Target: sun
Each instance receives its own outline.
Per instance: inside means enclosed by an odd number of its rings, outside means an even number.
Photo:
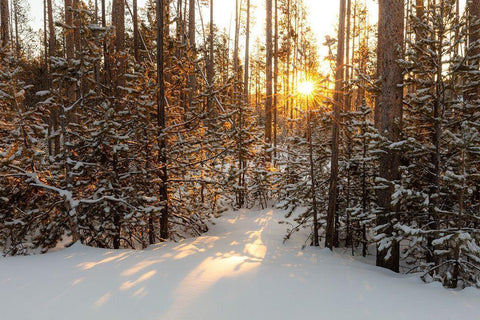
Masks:
[[[302,81],[298,86],[297,91],[301,94],[307,96],[312,95],[312,94],[314,90],[314,86],[313,82],[309,81]]]

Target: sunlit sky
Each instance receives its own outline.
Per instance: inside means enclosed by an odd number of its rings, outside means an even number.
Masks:
[[[322,44],[326,35],[336,36],[334,27],[338,19],[339,1],[331,0],[304,0],[307,7],[308,19],[310,25],[317,38],[317,44],[320,49],[320,54],[325,55],[327,51],[323,48]],[[214,0],[214,16],[215,22],[220,28],[224,28],[233,32],[233,24],[235,5],[235,0]],[[253,37],[263,37],[265,25],[265,0],[251,0],[251,5],[253,6],[252,13],[255,17],[254,19],[256,23],[252,30]],[[31,6],[32,23],[37,30],[43,27],[43,0],[27,0]],[[368,3],[371,10],[371,19],[376,21],[377,11],[376,0],[363,0]],[[202,14],[206,24],[208,20],[208,10]],[[139,7],[142,7],[147,0],[138,0]],[[64,0],[54,0],[59,4]],[[131,4],[132,0],[126,0]]]

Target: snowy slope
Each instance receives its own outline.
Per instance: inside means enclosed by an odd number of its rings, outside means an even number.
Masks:
[[[268,210],[259,212],[235,212],[218,219],[207,235],[177,243],[160,244],[143,251],[94,249],[76,245],[71,248],[38,256],[0,258],[0,320],[89,319],[115,320],[130,319],[301,319],[307,317],[311,319],[480,319],[480,291],[473,289],[458,291],[447,290],[436,285],[425,285],[415,276],[398,275],[354,260],[348,257],[313,248],[300,249],[304,239],[298,236],[284,245],[282,241],[285,226],[277,223],[282,217],[281,213]]]

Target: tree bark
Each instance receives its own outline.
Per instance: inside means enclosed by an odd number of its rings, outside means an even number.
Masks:
[[[133,42],[134,50],[134,57],[136,62],[138,63],[140,58],[139,53],[139,39],[138,20],[138,15],[137,0],[133,0],[133,36],[134,44]]]
[[[75,47],[74,47],[77,58],[78,57],[82,51],[81,50],[81,46],[80,23],[79,16],[78,12],[77,12],[73,14],[73,24],[74,28],[73,33],[74,43]],[[79,0],[72,0],[72,6],[75,11],[77,11],[80,9],[80,5]]]
[[[277,141],[277,115],[278,109],[277,111],[278,97],[278,75],[279,71],[278,64],[278,55],[279,47],[278,49],[279,44],[278,37],[279,36],[278,29],[278,0],[275,0],[275,7],[274,12],[275,10],[274,31],[274,60],[273,64],[274,68],[273,91],[273,111],[272,109],[273,117],[273,143],[274,147],[273,156],[275,162],[276,157]]]
[[[125,0],[113,0],[112,5],[112,24],[115,28],[114,50],[117,63],[117,68],[115,74],[115,87],[116,94],[119,94],[118,90],[118,86],[124,86],[125,82],[126,64],[125,41]]]
[[[399,48],[403,48],[404,40],[404,0],[379,0],[378,44],[377,53],[377,67],[381,88],[381,94],[376,98],[375,117],[375,126],[389,141],[394,142],[399,141],[401,132],[403,89],[400,85],[403,83],[402,71],[397,62],[399,55]],[[396,209],[391,203],[393,191],[393,186],[391,182],[399,178],[400,153],[394,151],[380,154],[379,163],[379,176],[389,182],[387,188],[378,191],[378,205],[382,208],[382,212],[377,215],[377,225],[389,225],[384,232],[388,238],[393,235],[393,228],[392,223],[396,216]],[[376,264],[394,271],[399,272],[399,244],[394,239],[390,249],[380,250],[377,244],[377,255]]]
[[[48,52],[49,58],[55,55],[56,45],[55,29],[54,28],[53,13],[52,0],[47,0],[47,5],[48,11],[47,16],[48,14],[48,28],[49,32],[48,45]]]
[[[472,49],[469,55],[476,58],[471,59],[471,63],[476,71],[478,71],[480,63],[480,59],[478,58],[480,55],[480,0],[471,0],[469,7],[470,16],[469,27],[469,44]],[[476,100],[480,95],[480,83],[469,95],[468,100]]]
[[[48,83],[51,88],[52,85],[51,72],[51,57],[55,56],[56,46],[56,42],[54,25],[53,16],[53,11],[52,0],[47,0],[47,6],[48,28],[49,32],[48,43],[48,55],[47,59],[48,65]],[[58,112],[55,108],[50,109],[49,137],[53,133],[56,135],[53,141],[49,138],[49,155],[55,154],[55,155],[59,154],[60,150],[60,140],[56,132],[59,130]]]
[[[65,35],[65,39],[66,57],[68,59],[73,59],[74,57],[74,53],[75,49],[74,44],[74,32],[70,30],[68,30]],[[72,5],[72,0],[66,0],[64,1],[65,7],[65,24],[69,27],[73,27],[73,15],[71,9],[73,8]]]
[[[5,46],[9,43],[10,39],[9,26],[9,11],[8,0],[0,0],[0,41],[1,47]]]
[[[214,8],[213,0],[210,0],[210,24],[209,26],[210,30],[209,37],[209,50],[207,70],[207,80],[209,88],[209,94],[207,100],[207,114],[213,118],[212,111],[213,113],[213,102],[214,80],[214,23],[213,12]]]
[[[189,23],[188,38],[191,51],[192,50],[196,50],[196,31],[195,4],[195,0],[189,0]],[[188,87],[189,91],[188,96],[188,103],[187,110],[190,109],[193,104],[193,100],[196,89],[196,83],[195,70],[190,70],[188,77]]]
[[[272,36],[272,0],[266,0],[266,86],[265,109],[265,141],[268,146],[270,146],[272,141],[272,107],[273,103],[272,98],[272,59],[273,55]]]
[[[330,177],[329,196],[327,214],[327,222],[325,246],[333,250],[335,243],[335,218],[337,214],[337,190],[339,151],[339,134],[340,112],[344,101],[343,97],[344,67],[345,30],[345,15],[346,5],[345,0],[340,0],[338,39],[336,63],[334,100],[333,111],[333,118],[331,144],[331,168]]]
[[[163,241],[167,240],[169,235],[168,222],[168,207],[167,170],[166,145],[166,139],[164,133],[166,125],[165,96],[164,69],[164,0],[157,0],[157,8],[156,12],[157,18],[157,81],[158,88],[157,97],[157,121],[159,145],[159,153],[160,177],[161,182],[160,189],[160,197],[162,204],[160,223],[160,237]]]

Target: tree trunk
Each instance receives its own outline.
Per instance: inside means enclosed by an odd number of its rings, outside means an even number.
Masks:
[[[161,182],[160,189],[160,198],[162,202],[160,232],[160,237],[163,241],[167,240],[169,235],[168,222],[168,209],[167,170],[166,145],[166,139],[164,133],[166,125],[165,98],[164,67],[164,0],[157,0],[157,8],[156,12],[157,18],[157,81],[158,88],[157,99],[157,121],[159,145],[159,152],[160,178]]]
[[[214,22],[213,11],[214,7],[213,0],[210,0],[210,24],[209,29],[210,27],[209,42],[209,49],[207,71],[207,84],[209,87],[209,94],[207,100],[207,114],[213,119],[212,111],[213,113],[213,102],[214,80]]]
[[[248,109],[249,105],[249,68],[250,32],[250,0],[247,0],[246,17],[246,30],[244,64],[244,84],[243,103],[244,107]],[[243,145],[239,150],[239,163],[240,173],[238,178],[239,182],[240,189],[239,196],[239,207],[243,207],[245,204],[245,197],[247,193],[246,174],[247,162],[246,158],[244,154],[244,150]],[[243,128],[243,120],[240,124],[241,128]],[[240,143],[243,144],[242,136]]]
[[[272,140],[272,103],[273,105],[272,96],[272,59],[273,55],[272,36],[272,0],[266,0],[266,86],[265,109],[265,140],[266,144],[270,147]]]
[[[20,56],[20,49],[21,51],[20,44],[19,34],[18,23],[18,0],[15,0],[12,2],[13,6],[13,14],[15,30],[15,49],[17,60]]]
[[[5,46],[9,43],[10,39],[9,26],[9,13],[8,0],[0,0],[0,43],[1,47]]]
[[[81,52],[81,44],[80,25],[79,16],[78,12],[73,13],[73,21],[74,31],[73,33],[75,49],[76,56],[78,57]],[[80,5],[79,0],[72,0],[72,6],[75,11],[78,11],[80,9]]]
[[[309,147],[309,155],[310,175],[311,183],[312,205],[313,227],[313,240],[312,242],[314,246],[319,246],[319,235],[318,214],[317,209],[316,188],[315,169],[314,165],[315,165],[313,154],[312,128],[313,125],[312,120],[312,116],[311,111],[309,105],[308,96],[307,99],[307,136]]]
[[[349,64],[353,64],[353,59],[350,60],[350,43],[352,30],[351,29],[351,6],[352,8],[351,0],[347,0],[346,15],[346,30],[345,51],[346,67],[344,68],[345,76],[345,83],[347,87],[347,91],[344,97],[344,111],[348,113],[351,109],[351,90],[350,86],[351,74],[352,66]],[[354,51],[353,45],[351,50]],[[353,36],[354,38],[354,33]]]
[[[134,50],[134,57],[136,62],[138,63],[140,58],[139,55],[139,40],[138,19],[138,15],[137,0],[133,0],[133,36],[134,44],[133,42]]]
[[[375,117],[375,124],[380,133],[390,141],[395,142],[399,140],[401,132],[403,88],[400,86],[403,82],[402,70],[397,63],[399,56],[398,48],[402,48],[404,41],[404,0],[379,0],[379,9],[377,64],[377,70],[381,86],[381,94],[376,98]],[[383,232],[390,238],[393,234],[393,228],[391,224],[396,217],[396,208],[391,204],[393,189],[392,181],[397,180],[399,176],[400,153],[394,151],[380,154],[379,163],[379,176],[389,182],[387,188],[378,191],[378,205],[382,208],[382,212],[377,215],[377,225],[391,225]],[[398,272],[399,268],[399,244],[394,240],[390,249],[379,250],[378,245],[376,265]]]
[[[235,25],[234,42],[233,65],[234,74],[233,87],[233,104],[237,109],[239,105],[238,93],[239,75],[238,76],[239,59],[238,55],[239,49],[239,43],[240,21],[240,13],[239,0],[235,0]]]
[[[125,84],[126,63],[125,42],[125,0],[113,0],[112,5],[112,10],[115,12],[112,12],[112,24],[115,28],[114,48],[117,65],[115,76],[115,87],[114,89],[117,96],[119,94],[118,90],[118,86],[124,86]]]
[[[290,11],[291,7],[291,0],[287,0],[287,26],[286,45],[287,49],[286,64],[286,85],[285,96],[286,94],[285,101],[285,118],[289,118],[290,108],[290,70],[291,45],[291,15]],[[286,128],[291,130],[293,126],[293,122],[289,120],[290,125]]]
[[[66,32],[65,37],[66,58],[69,60],[74,59],[74,54],[75,50],[74,43],[74,32]],[[73,26],[72,0],[64,0],[65,8],[65,24],[70,27],[74,27]],[[75,90],[74,86],[69,85],[67,89],[67,97],[69,101],[74,101]]]
[[[44,40],[43,38],[44,54],[44,59],[45,69],[48,73],[48,52],[47,33],[47,1],[45,0],[43,0],[43,17],[44,19],[43,24],[43,28],[44,28],[43,32]]]
[[[191,50],[196,50],[196,45],[195,41],[196,30],[195,25],[196,27],[195,12],[195,0],[190,0],[189,5],[189,26],[188,35],[189,43]],[[196,83],[195,70],[190,70],[188,77],[188,87],[189,91],[188,98],[188,105],[187,109],[191,109],[193,102],[194,94],[196,90]]]
[[[48,82],[50,87],[52,86],[51,71],[51,67],[50,60],[51,62],[51,57],[55,56],[56,46],[56,42],[54,25],[53,16],[53,11],[52,0],[47,0],[47,6],[48,28],[49,32],[48,43],[48,55],[47,59],[48,63]],[[50,111],[49,136],[54,133],[55,137],[53,141],[49,138],[49,155],[55,154],[55,155],[59,154],[60,150],[60,140],[58,136],[57,132],[59,128],[58,117],[58,111],[54,108]]]
[[[49,59],[53,56],[55,55],[56,45],[56,41],[54,25],[53,16],[53,11],[52,0],[47,0],[47,7],[48,11],[47,16],[48,14],[48,28],[49,32],[48,45],[48,51]]]
[[[470,14],[469,29],[469,44],[471,48],[473,44],[473,47],[470,56],[474,57],[471,62],[477,72],[480,64],[480,59],[478,58],[480,55],[480,0],[471,0],[469,7]],[[475,100],[479,98],[480,92],[480,83],[469,95],[468,100]]]
[[[111,74],[110,66],[109,47],[105,41],[103,45],[104,63],[104,80],[103,78],[104,85],[107,85],[112,77]],[[106,7],[105,0],[101,0],[101,4],[102,10],[101,15],[102,13],[102,27],[106,28]]]
[[[249,86],[250,58],[249,54],[250,46],[250,0],[247,0],[246,23],[245,47],[244,64],[245,65],[244,72],[244,97],[245,105],[247,105],[248,107],[249,101]]]
[[[279,44],[278,39],[279,34],[278,31],[278,0],[275,0],[275,10],[274,33],[274,68],[273,91],[273,111],[272,109],[273,117],[273,141],[274,149],[273,154],[274,162],[276,158],[277,140],[277,115],[278,109],[277,111],[278,95],[278,74],[279,70],[278,65],[278,55],[279,47],[278,49]]]
[[[343,102],[344,61],[345,33],[345,10],[346,5],[345,0],[340,0],[339,22],[337,56],[336,61],[335,86],[333,112],[332,137],[331,140],[331,166],[327,220],[326,235],[325,246],[332,250],[335,242],[335,218],[337,214],[337,190],[339,151],[339,134],[340,112]]]

